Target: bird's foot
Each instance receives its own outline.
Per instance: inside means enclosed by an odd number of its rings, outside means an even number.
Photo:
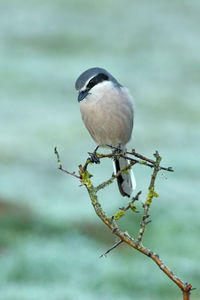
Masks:
[[[96,155],[98,154],[94,154],[93,153],[89,154],[90,156],[90,161],[93,163],[100,164],[100,160],[98,156]]]
[[[119,143],[118,147],[115,147],[111,145],[106,145],[109,147],[112,149],[113,149],[112,154],[121,154],[122,151],[121,146]]]
[[[96,152],[97,152],[97,151],[99,147],[98,145],[93,152],[94,153],[89,153],[90,157],[90,161],[93,163],[100,164],[100,160]]]

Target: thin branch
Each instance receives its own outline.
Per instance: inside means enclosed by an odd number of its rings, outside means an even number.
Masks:
[[[132,152],[127,152],[127,154],[134,155],[134,156],[143,160],[149,162],[153,164],[155,163],[155,161],[146,157],[145,156],[140,154],[135,151],[135,149],[132,149]]]
[[[123,243],[123,240],[121,240],[117,242],[110,248],[104,253],[101,255],[100,256],[101,259],[104,255],[105,256],[110,252],[117,247],[122,243]]]
[[[97,192],[102,189],[104,189],[104,188],[112,183],[113,183],[113,182],[115,179],[116,178],[114,174],[113,173],[112,177],[98,185],[96,188],[96,192]]]
[[[126,211],[130,209],[134,211],[136,213],[140,212],[136,210],[136,205],[135,207],[134,202],[139,200],[139,196],[141,195],[142,191],[139,191],[136,195],[136,196],[132,198],[132,199],[128,204],[126,207],[119,208],[122,210]]]
[[[149,216],[148,212],[154,197],[158,197],[158,195],[155,191],[155,182],[158,172],[162,169],[172,172],[174,170],[171,168],[161,168],[160,165],[161,158],[156,150],[155,155],[156,161],[149,159],[144,156],[137,153],[133,150],[132,153],[128,152],[129,156],[131,154],[136,156],[152,165],[154,169],[151,178],[149,186],[146,200],[144,204],[144,212],[141,224],[140,225],[140,231],[142,228],[142,235],[140,232],[136,241],[126,232],[121,231],[116,222],[116,218],[114,217],[109,218],[104,211],[98,199],[97,192],[111,183],[117,178],[118,174],[112,176],[110,179],[96,187],[92,185],[91,178],[92,176],[87,170],[88,165],[92,162],[88,158],[83,167],[79,164],[79,171],[80,177],[74,174],[63,169],[57,150],[55,148],[55,153],[57,156],[59,167],[59,169],[63,170],[67,173],[80,179],[81,183],[85,186],[88,192],[92,204],[97,215],[102,221],[111,231],[114,234],[121,240],[115,244],[102,255],[103,256],[110,252],[123,242],[127,243],[128,245],[137,250],[143,254],[151,258],[166,275],[182,290],[183,296],[183,300],[190,300],[190,293],[192,289],[192,285],[184,282],[173,273],[162,261],[157,254],[151,251],[147,248],[142,245],[142,237],[148,223],[147,219]],[[123,208],[127,211],[130,207],[130,203],[135,201],[139,199],[140,191],[132,200],[127,207]],[[97,154],[99,158],[109,157],[113,157],[113,154],[109,155],[105,155]],[[133,160],[131,164],[126,167],[129,168],[134,164],[140,162]]]
[[[134,156],[143,160],[149,162],[153,164],[155,164],[155,161],[144,156],[136,152],[135,149],[132,149],[132,152],[127,152],[127,154],[134,155]],[[169,168],[161,167],[160,165],[160,169],[165,170],[170,172],[174,172],[173,168],[171,167],[167,167]]]
[[[75,172],[70,172],[66,170],[62,167],[62,164],[60,159],[59,154],[56,147],[54,149],[54,153],[56,154],[59,167],[57,168],[60,170],[66,173],[75,177],[76,178],[80,179],[80,176],[76,175]]]
[[[100,203],[98,201],[96,194],[93,193],[93,189],[91,185],[91,187],[86,186],[93,206],[98,217],[102,220],[104,224],[108,226],[113,233],[126,243],[133,248],[137,249],[138,251],[151,258],[159,267],[174,283],[178,285],[180,289],[186,293],[189,293],[192,286],[185,283],[174,274],[161,260],[158,255],[141,245],[136,245],[136,244],[130,236],[126,232],[122,232],[119,228],[114,227],[110,219],[105,214],[101,207]]]
[[[146,225],[152,221],[149,220],[147,221],[150,215],[149,214],[149,210],[152,203],[153,198],[159,196],[155,191],[155,181],[158,173],[160,169],[160,166],[161,158],[157,151],[156,151],[154,155],[156,159],[156,160],[154,164],[154,169],[151,178],[148,191],[147,198],[144,204],[143,203],[144,212],[142,218],[142,222],[141,220],[140,227],[138,237],[136,241],[136,245],[140,245],[142,242],[143,235],[146,230]]]
[[[140,154],[135,151],[135,149],[132,149],[132,152],[130,152],[126,151],[125,154],[133,155],[138,158],[139,158],[144,161],[148,162],[154,165],[155,163],[155,161],[146,157],[145,156]],[[169,168],[161,167],[160,165],[160,169],[165,170],[171,172],[173,172],[174,171],[172,167],[167,167]],[[113,148],[116,152],[117,150],[117,154],[118,152],[119,154],[121,149],[113,146],[111,145],[106,145],[109,146],[112,150]],[[149,166],[151,167],[153,166],[146,164],[144,164]],[[130,160],[131,160],[131,158],[127,158]],[[142,163],[140,160],[139,163]]]
[[[175,283],[180,287],[182,291],[188,290],[193,286],[189,285],[189,286],[180,279],[160,260],[159,256],[148,249],[141,245],[136,245],[136,244],[130,236],[125,232],[120,231],[120,229],[114,227],[110,219],[110,218],[107,217],[102,209],[100,204],[96,195],[94,192],[94,189],[91,185],[89,188],[88,184],[86,187],[88,191],[91,201],[96,213],[103,222],[110,228],[113,233],[130,246],[138,250],[138,251],[151,258],[167,276]]]
[[[129,164],[115,174],[112,174],[112,177],[110,178],[106,181],[100,184],[96,187],[96,192],[97,192],[102,189],[109,185],[117,178],[122,174],[124,173],[134,165],[134,163],[131,163]],[[83,168],[84,170],[84,167]]]
[[[152,168],[154,167],[155,161],[147,158],[146,157],[135,152],[125,152],[124,154],[122,153],[112,153],[104,154],[88,152],[88,153],[90,156],[91,157],[87,159],[90,161],[86,161],[86,167],[87,167],[89,162],[94,163],[93,162],[93,160],[91,159],[94,155],[98,157],[98,159],[109,158],[122,157],[132,162],[134,162],[134,164],[141,164],[149,167]],[[160,169],[163,170],[171,172],[175,171],[171,168],[173,167],[168,167],[168,168],[160,166]],[[128,156],[127,155],[127,154],[135,156],[141,159],[142,160],[133,159],[132,157]],[[118,149],[119,148],[109,146],[114,149]],[[132,151],[134,151],[133,149]]]

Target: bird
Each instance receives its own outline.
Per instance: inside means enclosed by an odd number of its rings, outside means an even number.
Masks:
[[[94,67],[86,70],[78,77],[75,83],[75,88],[78,92],[78,101],[80,104],[80,108],[82,119],[91,136],[97,145],[95,153],[99,146],[105,148],[110,146],[119,150],[122,155],[126,152],[126,144],[130,141],[132,133],[134,118],[134,106],[133,99],[128,90],[123,86],[105,69],[98,67]],[[130,197],[136,186],[135,178],[133,172],[129,169],[116,178],[120,192],[122,196]],[[115,174],[128,165],[128,160],[124,157],[115,156],[113,162]]]

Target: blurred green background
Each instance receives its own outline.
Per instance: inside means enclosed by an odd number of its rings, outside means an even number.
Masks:
[[[98,1],[54,0],[0,0],[0,174],[0,300],[46,299],[50,300],[109,299],[125,300],[132,299],[182,299],[180,291],[158,268],[151,260],[123,244],[105,258],[98,257],[115,242],[115,238],[95,215],[86,191],[76,179],[58,171],[53,148],[57,146],[65,168],[75,172],[79,163],[84,163],[88,151],[93,150],[95,146],[81,120],[74,82],[81,72],[90,67],[97,66],[106,68],[123,84],[128,87],[135,99],[136,107],[134,134],[129,147],[150,157],[157,148],[163,158],[163,166],[173,166],[176,172],[158,176],[157,191],[161,196],[153,202],[151,213],[152,221],[144,236],[144,245],[159,254],[164,261],[177,275],[197,288],[190,299],[199,299],[200,273],[200,224],[199,220],[200,208],[199,194],[200,180],[200,130],[199,126],[200,104],[200,5],[198,0],[178,0],[174,1],[154,0],[135,1],[105,0]],[[100,193],[103,206],[110,216],[125,203],[115,185]],[[142,166],[135,166],[137,190],[143,189],[142,202],[145,198],[151,171]],[[95,176],[95,183],[108,178],[112,172],[112,161],[105,161],[99,166],[91,166],[90,170]],[[130,214],[121,223],[122,228],[136,235],[141,215]],[[140,201],[137,208],[142,211]]]

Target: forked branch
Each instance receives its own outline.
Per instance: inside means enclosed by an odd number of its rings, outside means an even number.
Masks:
[[[100,154],[98,153],[89,153],[90,157],[88,158],[83,166],[79,164],[79,175],[76,175],[75,172],[70,172],[64,169],[63,169],[59,155],[55,147],[55,152],[58,161],[59,169],[72,176],[80,180],[81,184],[85,186],[87,190],[93,206],[96,213],[105,225],[109,227],[113,234],[119,238],[119,241],[117,242],[103,254],[100,256],[104,256],[117,247],[123,242],[147,256],[151,258],[166,275],[181,289],[183,296],[183,300],[190,300],[190,293],[192,289],[192,285],[184,282],[179,278],[163,263],[158,254],[155,253],[143,246],[142,240],[147,224],[152,221],[149,219],[149,211],[154,197],[158,197],[159,196],[155,190],[155,182],[159,171],[162,170],[173,172],[173,168],[169,167],[168,168],[160,166],[161,158],[157,150],[154,155],[155,159],[153,160],[146,157],[145,156],[135,152],[135,150],[121,154],[121,153]],[[139,198],[141,191],[137,193],[137,195],[131,199],[127,206],[121,208],[110,217],[104,211],[100,203],[97,195],[98,191],[106,187],[115,181],[114,180],[124,172],[131,168],[135,164],[140,164],[154,169],[153,170],[151,177],[145,202],[143,204],[143,213],[139,229],[138,235],[135,239],[127,232],[121,231],[117,223],[118,220],[125,215],[127,210],[131,209],[133,212],[137,212],[135,201],[139,200]],[[96,155],[99,160],[106,158],[110,158],[112,159],[117,156],[121,156],[127,158],[130,162],[128,165],[116,174],[114,174],[107,180],[95,187],[91,180],[92,175],[87,171],[88,167],[93,161],[91,158],[92,155]]]

